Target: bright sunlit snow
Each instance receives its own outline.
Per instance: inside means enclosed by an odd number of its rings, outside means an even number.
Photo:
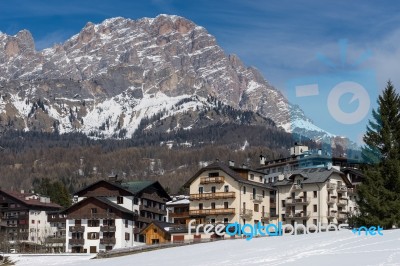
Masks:
[[[225,265],[229,266],[242,265],[305,265],[309,266],[316,265],[332,266],[343,265],[359,266],[374,265],[400,265],[400,230],[384,231],[383,236],[361,236],[355,235],[349,230],[337,232],[325,232],[307,235],[272,237],[254,239],[250,241],[242,240],[228,240],[159,250],[121,257],[107,259],[91,260],[87,257],[46,257],[22,257],[12,256],[14,260],[19,260],[16,265],[89,265],[103,266],[118,265],[174,266],[187,265]]]

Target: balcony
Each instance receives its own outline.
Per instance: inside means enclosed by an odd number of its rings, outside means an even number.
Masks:
[[[146,211],[159,214],[164,215],[168,214],[167,213],[167,211],[165,210],[154,207],[142,205],[140,205],[139,208],[140,211]]]
[[[346,206],[348,203],[346,199],[339,199],[337,203],[338,206]]]
[[[327,218],[330,219],[336,218],[337,215],[336,212],[330,211],[332,212],[328,212],[327,214]]]
[[[174,213],[169,213],[169,216],[172,218],[185,218],[189,217],[189,212],[187,211],[188,212]]]
[[[69,239],[69,245],[84,245],[84,239],[82,238],[83,239],[79,239],[71,238],[73,239]]]
[[[116,230],[116,226],[101,226],[100,229],[101,232],[115,232]]]
[[[224,183],[224,181],[225,181],[223,176],[218,176],[220,177],[201,177],[200,180],[200,184],[204,184],[217,183]]]
[[[355,188],[348,188],[347,192],[350,194],[356,194],[357,192],[357,187],[353,187]]]
[[[88,213],[86,214],[80,214],[72,215],[68,215],[68,219],[115,219],[116,217],[117,216],[113,213]]]
[[[166,199],[160,197],[155,193],[151,194],[147,193],[143,193],[142,196],[143,199],[147,199],[161,203],[167,202],[166,201]]]
[[[269,213],[265,212],[264,211],[261,215],[261,222],[268,222],[270,217]]]
[[[301,191],[303,189],[303,185],[301,184],[294,184],[292,187],[292,191]]]
[[[276,202],[271,202],[270,200],[270,208],[276,208]]]
[[[133,229],[133,234],[139,234],[141,230],[141,228],[136,227],[134,228]]]
[[[339,213],[337,217],[338,220],[343,220],[341,221],[346,220],[348,219],[346,218],[348,218],[346,213]]]
[[[70,232],[83,232],[85,231],[85,227],[83,226],[70,226],[69,229]]]
[[[287,214],[286,213],[286,218],[297,219],[308,218],[310,217],[310,213],[309,211],[307,212],[301,211],[299,212],[291,212]]]
[[[332,205],[336,203],[336,197],[328,197],[327,200],[327,204]]]
[[[65,243],[66,239],[65,237],[47,237],[46,239],[46,243]],[[71,239],[70,240],[71,242]]]
[[[216,209],[206,209],[190,210],[189,213],[190,216],[197,216],[216,215],[224,215],[235,214],[235,208],[220,208]]]
[[[155,219],[150,218],[148,217],[138,216],[137,219],[137,221],[141,222],[148,223],[148,224],[155,220]]]
[[[332,191],[336,189],[336,184],[332,183],[327,183],[327,189],[328,191]]]
[[[216,199],[220,199],[235,198],[235,192],[218,192],[214,193],[206,193],[194,194],[190,194],[190,200],[203,200]]]
[[[240,217],[244,218],[248,218],[252,217],[253,213],[253,211],[249,209],[241,209],[240,212]]]
[[[347,192],[347,187],[344,185],[339,186],[337,188],[337,192]]]
[[[251,198],[253,202],[255,202],[259,203],[263,201],[263,197],[260,195],[251,195]]]
[[[286,201],[286,204],[289,205],[308,205],[310,202],[310,197],[305,198],[303,197],[296,198],[292,199],[291,197],[288,197]]]
[[[114,237],[115,238],[111,237],[107,237],[109,238],[104,238],[100,239],[100,244],[107,245],[111,244],[115,244],[116,242],[116,238]]]

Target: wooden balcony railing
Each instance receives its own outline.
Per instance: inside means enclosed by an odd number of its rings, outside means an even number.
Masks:
[[[69,239],[69,245],[84,245],[84,239],[82,238],[83,239],[79,239],[71,238],[73,239]]]
[[[218,176],[220,177],[201,177],[200,180],[200,184],[219,183],[224,183],[224,181],[225,181],[223,176]]]
[[[190,216],[198,216],[211,215],[230,214],[235,214],[235,208],[220,208],[216,209],[206,209],[190,210],[189,213]]]
[[[180,213],[169,213],[169,216],[172,218],[182,218],[189,217],[189,212],[182,212]]]
[[[161,203],[165,203],[167,200],[163,198],[162,198],[156,194],[155,193],[151,194],[147,193],[142,193],[142,197],[143,199],[147,199]]]
[[[115,244],[116,242],[116,238],[108,237],[110,238],[104,238],[100,239],[100,244]]]
[[[217,199],[222,199],[231,198],[235,198],[235,192],[217,192],[215,193],[206,193],[194,194],[190,194],[190,200],[200,200]]]
[[[87,213],[83,214],[74,214],[68,215],[68,219],[115,219],[116,217],[117,216],[113,213]]]
[[[65,237],[47,237],[46,240],[47,243],[65,243],[66,239]]]
[[[347,187],[344,185],[340,185],[342,186],[338,186],[337,189],[338,192],[346,192],[347,191]]]
[[[116,226],[101,226],[100,229],[101,232],[115,232],[116,230]]]
[[[69,231],[72,232],[83,232],[85,231],[85,227],[83,226],[69,226]]]
[[[146,223],[150,223],[156,219],[153,219],[148,217],[138,216],[137,219],[137,221]]]
[[[167,211],[165,210],[154,207],[147,206],[143,205],[140,205],[139,208],[140,211],[146,211],[159,214],[164,215],[168,214],[167,213]]]

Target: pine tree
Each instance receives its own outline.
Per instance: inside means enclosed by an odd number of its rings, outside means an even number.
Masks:
[[[400,98],[398,94],[390,81],[378,99],[378,108],[372,112],[373,117],[373,121],[370,121],[363,139],[366,145],[363,149],[363,157],[367,164],[363,170],[365,178],[359,188],[359,196],[358,203],[360,210],[360,215],[358,218],[359,225],[379,225],[385,228],[392,228],[393,225],[400,226],[400,125]]]

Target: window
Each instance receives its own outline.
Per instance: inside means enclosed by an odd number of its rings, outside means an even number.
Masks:
[[[254,204],[254,212],[258,212],[259,210],[259,204]]]
[[[211,209],[215,209],[216,206],[214,201],[213,203],[212,201],[211,205]]]
[[[255,199],[256,193],[256,188],[251,189],[254,191],[252,191],[253,193],[253,199]]]
[[[153,230],[153,233],[157,233],[158,231],[155,227]]]
[[[246,194],[246,187],[244,185],[243,190],[243,194]]]
[[[97,212],[97,208],[91,208],[91,212],[92,214],[96,214]]]
[[[199,203],[199,210],[202,210],[203,208],[203,203]]]
[[[35,224],[35,220],[32,220],[31,223],[34,224]]]
[[[317,225],[317,219],[313,219],[313,224],[316,225]]]
[[[136,205],[138,205],[138,198],[134,198],[133,203]]]
[[[254,174],[250,174],[250,180],[254,180]]]
[[[117,204],[123,204],[123,197],[119,196],[117,198]]]
[[[261,175],[259,178],[259,182],[263,182],[263,177]]]
[[[125,240],[128,240],[126,241],[130,240],[130,234],[129,233],[125,233]]]
[[[219,177],[219,172],[211,172],[210,174],[209,172],[209,177]]]
[[[313,205],[313,211],[316,212],[317,212],[317,205]]]
[[[265,198],[265,192],[266,191],[262,190],[262,197]]]
[[[127,219],[125,219],[125,228],[128,228],[129,222],[129,220]]]
[[[317,191],[313,191],[313,197],[316,198],[317,198]]]
[[[88,227],[98,227],[100,224],[99,220],[88,220]]]
[[[211,187],[211,192],[214,193],[216,193],[216,187],[214,186]]]
[[[210,220],[211,224],[215,224],[215,219],[214,218]]]
[[[224,218],[224,224],[228,224],[229,223],[229,219],[228,218]]]
[[[224,191],[227,192],[229,192],[229,186],[227,185],[224,186]]]
[[[228,209],[229,205],[229,203],[228,202],[224,202],[224,208],[227,209]]]
[[[88,232],[87,235],[87,239],[93,240],[98,239],[99,239],[99,233],[95,232]]]
[[[203,187],[199,187],[199,194],[202,194],[204,192],[204,188]]]
[[[40,224],[40,220],[38,220],[38,224]]]
[[[285,200],[282,200],[282,207],[285,207]]]
[[[301,183],[301,179],[297,179],[297,185],[299,185],[300,187]]]

